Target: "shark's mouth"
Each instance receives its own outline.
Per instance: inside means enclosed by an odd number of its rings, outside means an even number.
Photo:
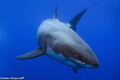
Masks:
[[[78,65],[82,67],[80,68],[90,68],[93,69],[98,67],[96,67],[91,65],[78,60],[73,58],[69,58],[69,59]]]

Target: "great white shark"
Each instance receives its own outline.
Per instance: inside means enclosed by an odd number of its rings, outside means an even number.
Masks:
[[[37,33],[37,40],[39,47],[32,51],[28,53],[21,55],[15,58],[24,60],[25,59],[29,59],[37,57],[44,55],[46,55],[55,60],[59,62],[68,66],[72,67],[73,71],[76,73],[77,73],[77,69],[85,68],[89,68],[94,69],[99,67],[99,63],[97,58],[93,51],[92,50],[88,45],[76,32],[76,25],[86,11],[86,9],[81,12],[70,20],[69,23],[64,23],[59,21],[58,18],[57,11],[57,7],[56,5],[54,17],[51,19],[44,20],[39,27]]]

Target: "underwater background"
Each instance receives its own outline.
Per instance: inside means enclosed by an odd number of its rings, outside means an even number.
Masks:
[[[120,80],[120,0],[0,0],[0,77],[20,77],[24,77],[24,80]],[[47,56],[43,56],[31,59],[25,60],[19,60],[15,58],[15,57],[19,55],[24,54],[33,50],[38,46],[36,39],[36,36],[37,30],[42,21],[46,19],[50,19],[53,18],[54,13],[54,9],[56,4],[58,5],[58,19],[63,22],[67,23],[73,17],[85,9],[87,9],[86,13],[84,14],[80,20],[77,25],[77,33],[85,40],[95,53],[100,63],[100,67],[96,69],[79,69],[78,73],[74,73],[71,68],[67,66],[57,62],[58,61],[53,60]],[[2,78],[0,80],[4,80]]]

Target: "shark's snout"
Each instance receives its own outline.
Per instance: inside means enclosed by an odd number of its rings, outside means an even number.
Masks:
[[[90,65],[87,66],[87,68],[91,68],[94,69],[99,67],[100,65],[96,57],[95,56],[95,60],[92,61]]]
[[[98,62],[94,64],[94,67],[98,68],[100,66],[99,62]]]
[[[86,68],[95,69],[99,67],[100,65],[98,61],[96,60],[97,61],[93,61],[95,62],[90,64],[86,63],[86,67],[85,65]]]
[[[81,52],[79,56],[81,57],[81,60],[78,60],[86,64],[86,68],[89,68],[94,69],[99,67],[100,65],[98,60],[96,56],[92,50],[91,48],[82,46],[84,49],[82,49],[78,52],[82,51]]]
[[[100,65],[98,61],[96,64],[95,62],[94,66],[93,64],[91,68],[95,68],[94,69],[99,67]]]

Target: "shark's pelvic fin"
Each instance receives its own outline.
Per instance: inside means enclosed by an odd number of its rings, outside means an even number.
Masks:
[[[20,59],[29,59],[37,57],[45,54],[45,50],[40,49],[42,48],[38,48],[28,53],[21,55],[15,58]]]
[[[70,26],[75,32],[76,30],[76,25],[82,16],[86,11],[88,9],[86,9],[84,10],[71,19],[68,24],[72,26]]]
[[[78,72],[77,68],[72,68],[75,73],[77,73]]]
[[[55,11],[53,19],[58,19],[57,10],[57,4],[55,7]]]

